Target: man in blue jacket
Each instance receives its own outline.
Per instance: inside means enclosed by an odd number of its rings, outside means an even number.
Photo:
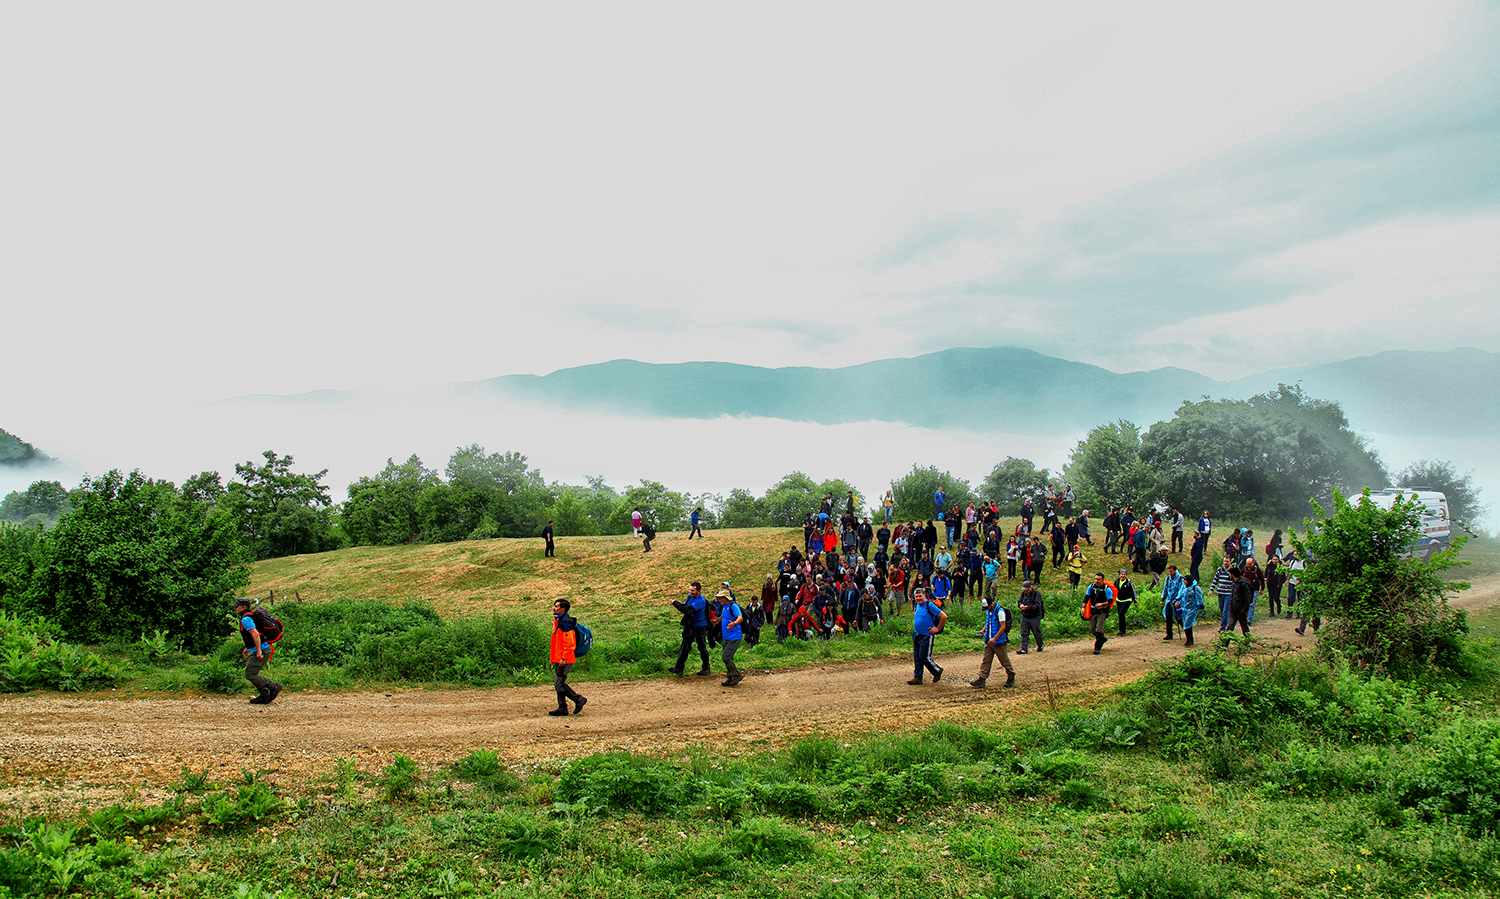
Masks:
[[[682,624],[682,640],[676,664],[671,670],[674,675],[683,676],[685,669],[685,664],[692,646],[696,642],[702,665],[701,670],[697,672],[698,677],[711,674],[707,644],[707,625],[706,600],[702,593],[701,583],[694,581],[690,586],[688,595],[685,601],[674,601],[673,605],[683,615]]]
[[[908,681],[908,685],[922,685],[924,670],[932,672],[934,685],[940,680],[943,669],[932,660],[932,649],[935,636],[942,630],[947,618],[942,609],[929,601],[925,589],[918,587],[912,592],[913,614],[914,677]]]
[[[978,679],[971,681],[971,686],[984,689],[994,661],[997,657],[1008,675],[1003,687],[1014,687],[1015,679],[1015,672],[1008,657],[1007,644],[1010,624],[1008,612],[999,605],[998,601],[986,599],[984,603],[986,612],[985,626],[982,635],[985,642]]]

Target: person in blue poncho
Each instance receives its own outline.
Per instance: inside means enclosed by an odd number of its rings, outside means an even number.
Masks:
[[[1181,611],[1181,625],[1186,638],[1184,646],[1194,646],[1194,640],[1193,629],[1199,616],[1205,609],[1204,595],[1196,578],[1191,575],[1183,579],[1183,588],[1179,603]]]
[[[1169,564],[1166,569],[1166,575],[1162,585],[1162,602],[1161,613],[1166,623],[1166,633],[1162,640],[1167,641],[1173,641],[1173,625],[1180,615],[1180,600],[1183,590],[1183,581],[1175,564]]]

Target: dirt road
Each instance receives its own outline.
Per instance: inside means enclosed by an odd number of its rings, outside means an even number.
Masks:
[[[247,768],[292,776],[328,772],[338,758],[354,758],[363,771],[379,770],[398,752],[414,757],[425,769],[452,761],[477,748],[494,749],[513,762],[531,763],[613,749],[669,753],[693,743],[765,745],[810,732],[906,727],[939,719],[981,724],[1016,709],[1039,707],[1055,696],[1100,690],[1139,677],[1156,663],[1185,653],[1180,639],[1165,643],[1160,630],[1111,639],[1098,657],[1088,639],[1049,643],[1045,653],[1011,654],[1018,687],[1002,690],[1003,670],[982,691],[968,685],[977,672],[979,652],[945,653],[939,637],[937,661],[946,671],[941,683],[907,686],[913,670],[908,657],[756,671],[754,650],[742,651],[738,661],[748,677],[735,689],[720,687],[722,675],[581,684],[590,701],[583,715],[555,719],[544,713],[555,704],[550,686],[477,690],[285,694],[272,706],[249,706],[243,697],[129,698],[35,694],[0,698],[0,804],[25,812],[66,809],[80,802],[114,801],[132,790],[143,799],[159,797],[185,766],[223,780]],[[1453,605],[1470,609],[1500,603],[1500,577],[1477,583]],[[1292,621],[1262,619],[1253,630],[1261,637],[1302,647],[1313,639],[1295,634]],[[1218,622],[1206,621],[1198,628],[1199,644],[1211,642]]]

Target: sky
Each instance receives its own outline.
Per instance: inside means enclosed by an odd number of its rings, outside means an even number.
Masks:
[[[0,398],[0,426],[89,469],[157,462],[169,478],[245,459],[271,424],[183,414],[229,397],[368,387],[397,390],[623,359],[833,367],[960,346],[1015,345],[1124,372],[1175,364],[1219,379],[1402,347],[1500,349],[1500,8],[1494,2],[1158,3],[718,4],[272,3],[9,4],[0,11],[0,289],[10,386]],[[433,427],[360,447],[336,477],[461,429]],[[489,426],[492,449],[526,449],[522,435]],[[582,450],[555,463],[562,471],[599,471]],[[582,426],[557,424],[564,446]]]

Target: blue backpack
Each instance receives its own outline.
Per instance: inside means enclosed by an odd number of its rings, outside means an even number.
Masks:
[[[591,650],[593,637],[591,630],[586,626],[575,621],[575,657],[580,657],[585,655]]]

